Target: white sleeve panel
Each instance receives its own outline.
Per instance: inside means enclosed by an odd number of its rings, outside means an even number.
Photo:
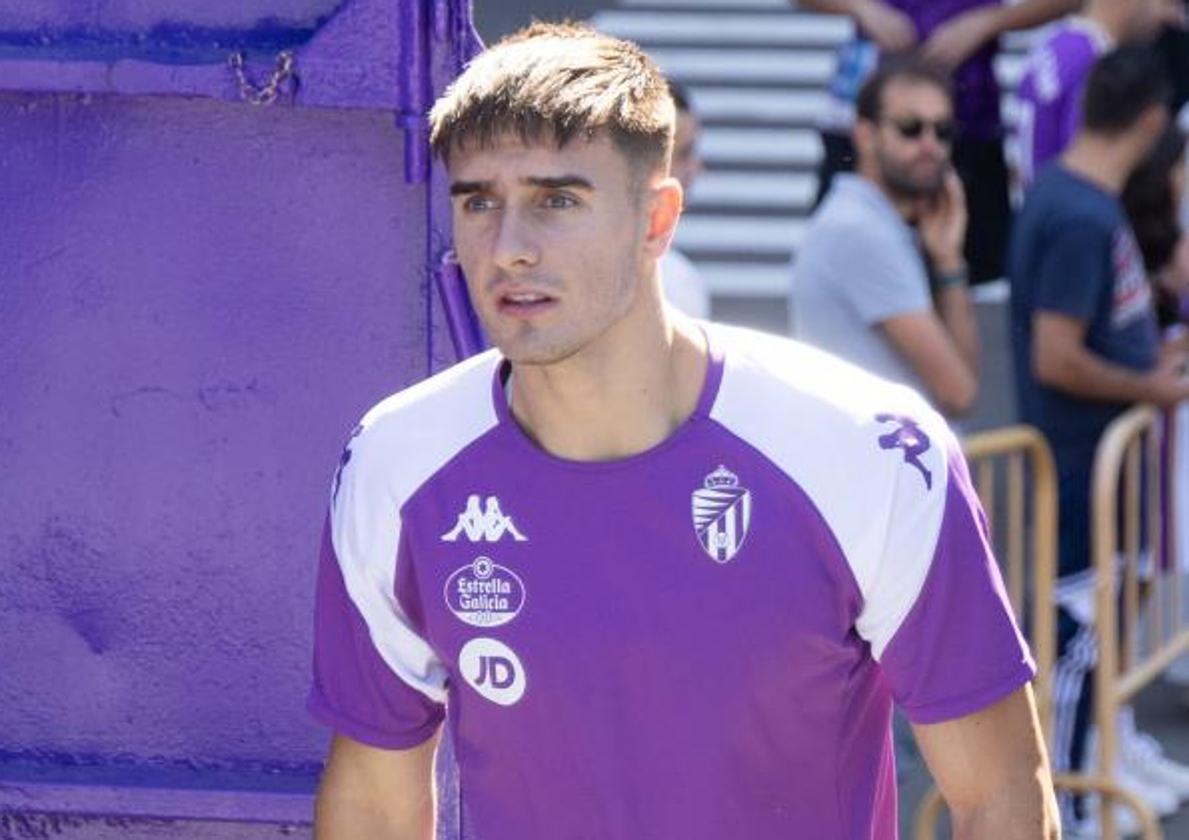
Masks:
[[[377,653],[401,680],[437,703],[445,702],[447,670],[425,639],[412,627],[396,596],[396,576],[401,530],[401,510],[411,495],[460,451],[498,423],[491,399],[492,380],[497,359],[489,352],[397,394],[376,406],[362,419],[360,432],[348,443],[349,452],[337,478],[331,501],[331,536],[347,591],[363,618]]]
[[[885,382],[843,361],[805,345],[744,330],[719,328],[726,348],[723,381],[711,416],[762,452],[807,494],[833,533],[864,600],[855,629],[869,643],[877,660],[914,605],[930,570],[944,512],[948,475],[946,459],[953,438],[944,420],[911,389]],[[929,447],[916,452],[926,439]]]

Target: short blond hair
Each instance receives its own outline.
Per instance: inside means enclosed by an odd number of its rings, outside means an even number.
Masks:
[[[514,134],[527,144],[552,139],[560,148],[576,138],[590,139],[605,131],[636,173],[667,170],[673,141],[675,112],[666,81],[654,61],[634,43],[602,34],[583,24],[535,22],[481,53],[438,99],[430,114],[432,150],[447,164],[453,150],[490,147],[501,135]]]

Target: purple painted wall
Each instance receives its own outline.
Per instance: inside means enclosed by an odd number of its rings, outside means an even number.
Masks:
[[[191,766],[209,770],[205,786],[243,786],[244,773],[299,772],[322,759],[327,736],[305,716],[314,562],[329,482],[342,442],[362,411],[384,395],[422,377],[449,352],[428,270],[447,243],[439,172],[422,180],[423,107],[472,48],[466,2],[351,0],[297,58],[306,73],[296,95],[263,109],[232,101],[224,67],[200,67],[184,78],[147,65],[124,65],[132,88],[167,96],[123,95],[111,85],[113,63],[0,60],[0,790],[8,778],[59,778],[47,768],[89,767],[104,784],[169,782],[169,774]],[[59,93],[35,71],[48,66],[72,81]],[[194,3],[192,9],[242,9],[242,2]]]

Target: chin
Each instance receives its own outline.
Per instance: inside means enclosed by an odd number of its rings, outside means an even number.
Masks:
[[[546,366],[561,362],[577,353],[580,347],[558,341],[536,340],[530,341],[511,339],[509,340],[494,340],[493,342],[503,356],[515,365],[530,366]]]

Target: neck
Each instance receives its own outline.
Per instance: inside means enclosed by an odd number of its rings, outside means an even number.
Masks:
[[[1121,138],[1107,138],[1082,132],[1061,158],[1062,163],[1069,169],[1085,179],[1116,195],[1120,194],[1135,162],[1132,144]]]
[[[656,291],[640,304],[602,335],[570,357],[549,365],[514,364],[511,385],[511,412],[528,436],[549,453],[576,461],[607,461],[636,455],[658,445],[694,412],[703,386],[708,361],[705,340],[698,328],[683,318],[673,319],[662,305],[658,283],[652,284]]]

